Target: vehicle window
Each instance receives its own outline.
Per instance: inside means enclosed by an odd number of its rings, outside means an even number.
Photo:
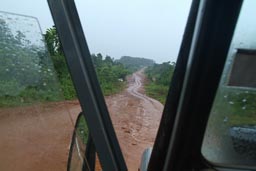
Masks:
[[[75,0],[79,15],[90,51],[100,85],[104,95],[107,106],[129,171],[130,170],[137,170],[140,164],[141,156],[146,148],[153,146],[169,87],[176,63],[176,61],[191,1],[189,0],[175,3],[168,1],[122,1],[118,1],[112,0],[107,2],[86,0]],[[181,16],[177,22],[176,20],[175,15]]]
[[[66,170],[70,140],[71,140],[74,125],[73,121],[81,110],[78,101],[71,101],[65,102],[66,98],[63,94],[63,83],[57,79],[61,73],[55,70],[56,64],[62,65],[62,61],[57,54],[54,56],[50,55],[46,47],[52,39],[53,41],[55,36],[48,36],[47,43],[44,41],[46,37],[42,33],[36,18],[4,12],[0,12],[0,152],[0,170],[11,171],[18,170],[22,171],[35,170],[50,170],[61,171]],[[54,46],[53,51],[59,51]]]
[[[255,77],[256,71],[256,52],[255,54],[256,46],[256,39],[254,38],[256,34],[256,23],[249,19],[256,16],[256,11],[252,8],[256,5],[255,1],[247,0],[243,4],[231,45],[220,85],[213,105],[202,148],[202,154],[207,160],[218,165],[225,166],[231,166],[241,168],[256,168],[256,88],[256,81]]]

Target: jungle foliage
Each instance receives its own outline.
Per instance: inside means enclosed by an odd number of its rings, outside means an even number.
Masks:
[[[17,16],[7,15],[1,15],[0,22],[0,103],[0,107],[14,106],[30,104],[38,102],[69,100],[76,98],[76,94],[66,63],[62,47],[58,37],[57,32],[55,27],[50,28],[42,35],[36,20],[24,18],[24,22],[29,22],[27,27],[19,27],[19,24],[22,25],[23,20],[22,16],[17,22],[13,22]],[[101,54],[93,55],[91,57],[96,70],[97,75],[104,94],[105,95],[109,95],[120,91],[124,86],[124,82],[126,75],[130,73],[122,64],[117,62],[112,58],[107,55],[104,59]]]
[[[32,32],[37,31],[34,27],[32,30],[26,30],[29,28],[20,28],[18,31],[14,26],[19,26],[19,23],[11,22],[8,21],[13,21],[14,15],[2,15],[0,19],[0,91],[0,106],[7,106],[20,105],[34,103],[38,101],[56,101],[61,99],[61,95],[58,82],[56,80],[54,69],[43,42],[41,41],[42,35],[31,37],[27,36]],[[32,20],[30,25],[34,24]],[[16,21],[23,21],[21,19]]]
[[[147,95],[153,98],[158,100],[162,103],[164,104],[168,91],[171,79],[174,71],[175,65],[175,63],[165,62],[161,64],[155,64],[152,66],[146,68],[145,72],[149,81],[146,85],[145,87]]]
[[[97,74],[98,80],[103,91],[104,95],[108,95],[116,93],[122,90],[124,86],[124,82],[125,78],[130,72],[120,63],[116,61],[109,56],[104,57],[100,54],[92,54],[91,57]],[[64,56],[64,55],[55,27],[47,29],[45,36],[46,43],[53,61],[55,70],[56,70],[64,95],[65,99],[69,100],[76,98],[76,94],[73,85]]]

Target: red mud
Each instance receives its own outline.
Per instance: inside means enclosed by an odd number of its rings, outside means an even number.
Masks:
[[[66,170],[68,152],[74,124],[76,118],[81,109],[78,102],[63,102],[59,103],[53,103],[43,104],[26,107],[21,107],[5,109],[0,109],[0,170],[7,171],[62,171]],[[113,96],[106,97],[106,101],[108,106],[117,136],[129,171],[137,171],[139,166],[141,156],[144,149],[152,146],[155,138],[163,106],[157,101],[148,97],[143,94],[143,83],[144,77],[141,71],[132,75],[128,80],[128,88],[123,92]]]

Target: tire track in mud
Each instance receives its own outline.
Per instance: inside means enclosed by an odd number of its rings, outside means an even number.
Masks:
[[[151,98],[139,92],[139,89],[142,88],[143,85],[142,84],[140,75],[143,73],[143,70],[140,70],[132,75],[132,80],[133,78],[134,82],[127,90],[131,95],[142,100],[143,100],[143,103],[137,107],[140,108],[142,112],[137,113],[139,114],[143,117],[146,117],[142,119],[142,124],[140,129],[138,130],[133,130],[131,127],[131,134],[134,139],[138,142],[144,142],[146,141],[140,138],[141,137],[142,137],[140,132],[144,133],[144,129],[148,128],[150,125],[150,124],[147,117],[146,112],[145,106],[147,106],[151,103],[154,107],[159,106],[160,109],[162,106],[162,104],[154,99]]]
[[[147,96],[139,92],[139,89],[143,86],[141,82],[141,77],[137,73],[142,74],[143,70],[141,70],[137,72],[132,75],[132,77],[134,80],[134,84],[127,89],[128,92],[132,95],[145,101],[147,101],[151,103],[153,104],[151,105],[155,105],[157,104],[158,106],[162,106],[162,104],[158,101]]]

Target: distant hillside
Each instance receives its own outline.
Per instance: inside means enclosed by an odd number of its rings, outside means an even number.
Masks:
[[[118,60],[115,61],[122,63],[125,67],[131,71],[135,71],[141,68],[154,65],[154,60],[144,58],[136,57],[124,56],[122,57]]]

